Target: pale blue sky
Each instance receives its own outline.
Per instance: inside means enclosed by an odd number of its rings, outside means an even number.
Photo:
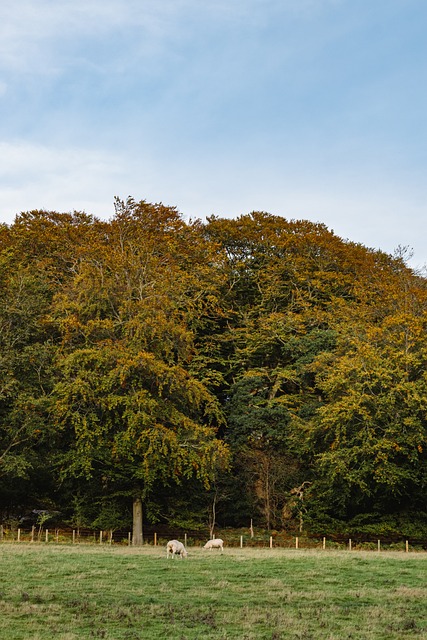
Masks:
[[[424,232],[427,195],[427,1],[418,0],[16,0],[0,6],[0,220],[10,223],[19,211],[40,208],[60,211],[81,210],[109,219],[113,213],[113,198],[127,196],[176,206],[187,217],[204,217],[211,214],[232,217],[255,210],[323,222],[340,236],[391,253],[400,244],[414,248],[413,266],[427,263],[427,236]]]

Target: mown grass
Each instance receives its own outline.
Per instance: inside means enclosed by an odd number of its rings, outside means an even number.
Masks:
[[[253,640],[257,639],[280,640],[374,640],[427,639],[427,554],[338,552],[256,549],[226,549],[223,554],[191,548],[188,559],[167,560],[161,547],[127,548],[4,544],[0,546],[0,638],[11,640],[68,640],[101,638],[119,640],[154,639],[169,640]]]

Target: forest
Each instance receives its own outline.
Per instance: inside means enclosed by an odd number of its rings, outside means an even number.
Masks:
[[[116,197],[114,217],[105,221],[83,212],[63,213],[35,210],[17,215],[13,224],[0,226],[0,523],[24,518],[38,510],[54,514],[65,524],[113,529],[128,526],[140,504],[145,522],[192,528],[249,526],[249,522],[266,529],[321,533],[357,530],[427,536],[427,279],[408,266],[404,247],[392,256],[340,238],[322,224],[254,212],[232,219],[185,220],[177,208]]]

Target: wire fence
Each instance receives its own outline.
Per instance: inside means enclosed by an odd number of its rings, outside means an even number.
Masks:
[[[322,550],[344,549],[352,551],[360,550],[395,551],[427,551],[427,538],[419,538],[400,536],[386,536],[382,537],[364,534],[319,536],[295,535],[285,532],[263,532],[257,533],[229,529],[216,531],[215,536],[223,539],[225,546],[239,548],[324,549]],[[20,543],[70,545],[110,545],[133,546],[132,533],[128,530],[96,530],[84,528],[45,528],[34,526],[30,528],[12,528],[0,524],[0,543]],[[209,532],[149,526],[144,529],[143,545],[166,546],[169,539],[180,539],[187,547],[202,547],[209,539]]]

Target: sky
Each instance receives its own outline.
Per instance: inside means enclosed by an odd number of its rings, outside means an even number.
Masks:
[[[0,222],[12,223],[16,214],[26,210],[83,211],[108,220],[114,215],[114,196],[175,206],[187,220],[212,215],[233,218],[254,211],[323,223],[342,238],[393,254],[399,246],[412,249],[411,266],[417,268],[427,264],[427,235],[424,231],[427,205],[427,2],[420,0],[18,0],[0,3]]]

